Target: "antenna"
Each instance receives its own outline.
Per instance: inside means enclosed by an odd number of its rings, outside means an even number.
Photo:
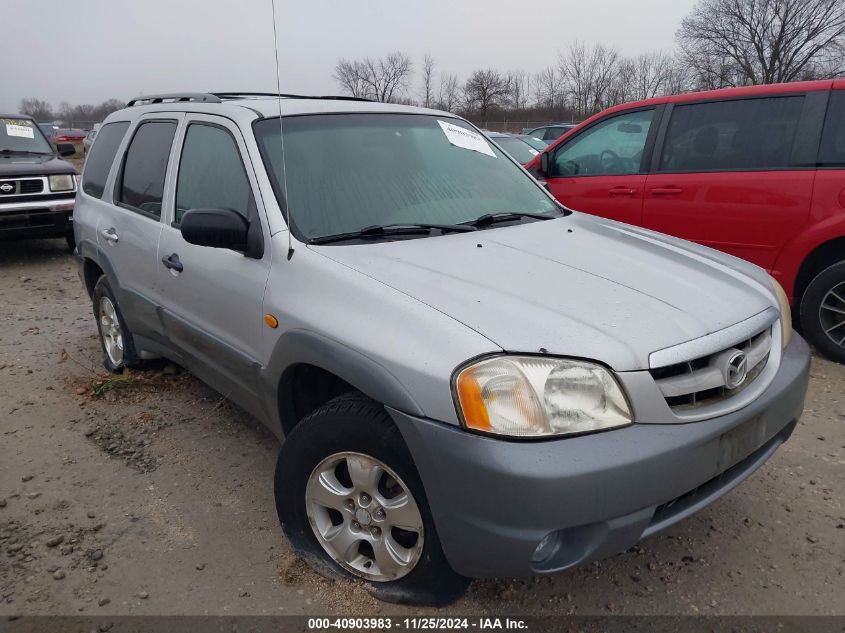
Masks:
[[[275,0],[270,0],[272,12],[274,51],[276,74],[280,134],[280,140],[282,155],[283,183],[285,214],[285,218],[288,229],[288,248],[287,259],[290,260],[294,252],[292,244],[292,229],[290,203],[288,194],[287,181],[286,156],[285,152],[283,130],[282,99],[277,34]]]

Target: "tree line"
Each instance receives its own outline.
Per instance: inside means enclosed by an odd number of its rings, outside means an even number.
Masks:
[[[73,105],[67,102],[61,102],[57,109],[48,102],[35,98],[26,98],[21,100],[19,107],[21,113],[30,116],[37,121],[48,123],[58,121],[67,127],[90,126],[101,121],[111,113],[124,107],[126,103],[117,99],[110,99],[98,104],[81,104]]]
[[[476,121],[485,122],[491,118],[517,120],[581,120],[605,108],[625,102],[690,91],[837,77],[845,73],[845,0],[700,0],[676,31],[676,49],[626,57],[611,46],[574,41],[559,51],[556,63],[533,72],[490,68],[475,69],[463,81],[455,74],[438,70],[434,57],[426,55],[417,74],[409,56],[399,51],[378,59],[339,60],[332,74],[342,91],[348,95],[389,102],[412,103],[460,113]]]

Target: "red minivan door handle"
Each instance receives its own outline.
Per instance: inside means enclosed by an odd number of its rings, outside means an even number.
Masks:
[[[610,188],[609,193],[612,196],[631,196],[636,195],[638,189],[628,187],[620,186]]]
[[[681,194],[683,190],[681,188],[672,186],[668,186],[666,187],[657,187],[650,190],[650,194],[658,196],[665,195],[676,195]]]

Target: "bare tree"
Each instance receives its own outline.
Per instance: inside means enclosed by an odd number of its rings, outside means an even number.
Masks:
[[[485,121],[491,108],[500,106],[507,98],[511,90],[508,78],[495,69],[475,70],[466,81],[464,89],[467,110],[478,112],[482,121]]]
[[[54,114],[52,106],[48,102],[35,98],[23,98],[18,106],[21,113],[32,117],[37,121],[50,121],[54,118]]]
[[[525,70],[519,69],[508,73],[507,78],[510,87],[509,104],[511,108],[518,110],[522,110],[527,108],[531,92],[531,77]]]
[[[559,55],[558,71],[562,78],[567,97],[577,116],[584,118],[612,104],[615,96],[614,87],[616,82],[620,57],[616,50],[600,44],[590,47],[583,43],[575,42],[564,52]]]
[[[461,87],[457,75],[451,74],[441,75],[437,101],[437,108],[451,112],[455,111],[459,107],[461,100]]]
[[[339,83],[342,89],[352,96],[368,98],[383,102],[393,102],[402,97],[412,70],[411,60],[406,54],[399,52],[394,52],[383,58],[373,59],[368,57],[362,60],[353,61],[342,59],[336,64],[333,75],[334,79]]]
[[[674,60],[664,52],[654,52],[640,55],[634,58],[622,58],[618,60],[614,81],[604,105],[608,106],[629,101],[636,101],[648,99],[667,93],[674,66]]]
[[[745,84],[759,84],[794,81],[803,77],[833,77],[845,71],[845,60],[840,52],[845,38],[845,3],[841,0],[700,0],[689,16],[683,20],[677,36],[683,58],[696,74],[698,85],[717,84],[725,86]]]
[[[342,58],[336,65],[333,73],[333,77],[345,92],[351,96],[358,98],[364,98],[368,97],[367,86],[364,80],[364,70],[361,61],[350,61]]]
[[[412,69],[411,59],[405,54],[400,52],[395,52],[376,60],[365,58],[362,63],[364,70],[364,83],[370,95],[376,100],[382,102],[390,102],[399,97],[406,88]]]
[[[422,84],[421,93],[422,103],[424,107],[432,107],[434,100],[434,74],[435,62],[433,57],[428,54],[424,56],[422,71]]]
[[[561,84],[560,77],[555,68],[550,66],[535,74],[534,79],[534,101],[540,108],[552,109],[560,105],[563,100],[561,92]]]

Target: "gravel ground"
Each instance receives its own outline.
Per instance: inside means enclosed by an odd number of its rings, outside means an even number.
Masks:
[[[0,614],[106,615],[177,614],[201,615],[316,614],[362,615],[434,613],[376,602],[357,583],[324,581],[294,558],[278,527],[272,500],[272,476],[278,444],[259,424],[181,369],[166,364],[116,380],[103,372],[90,305],[62,240],[0,244],[0,430],[3,450],[0,465]],[[625,554],[572,571],[541,579],[477,581],[449,612],[467,614],[845,614],[842,589],[845,560],[845,367],[815,358],[805,416],[790,441],[746,483],[704,511]]]

